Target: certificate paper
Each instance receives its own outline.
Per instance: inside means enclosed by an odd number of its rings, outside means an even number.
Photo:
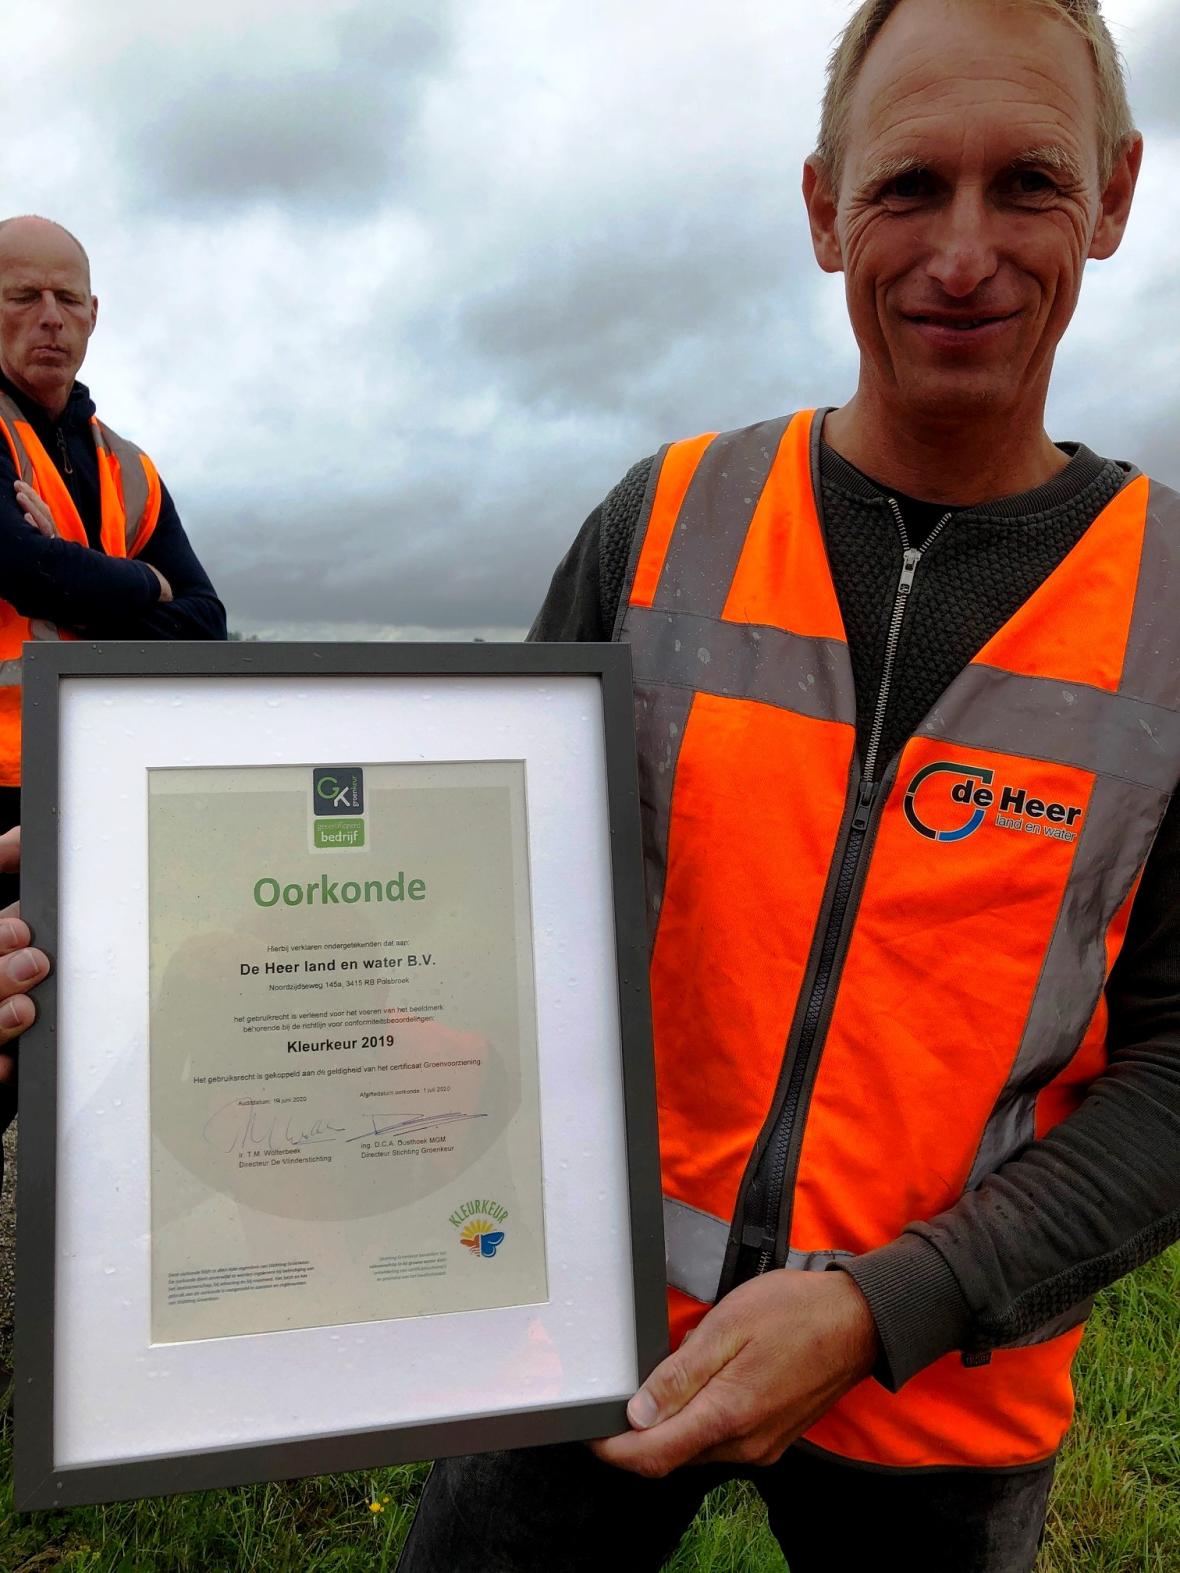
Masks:
[[[547,1298],[536,1030],[523,763],[484,762],[172,768],[149,770],[150,1043],[152,1342],[161,1343],[544,1302]]]

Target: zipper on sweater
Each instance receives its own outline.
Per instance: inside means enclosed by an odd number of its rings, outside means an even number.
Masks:
[[[893,682],[900,639],[916,574],[924,555],[953,518],[953,510],[941,517],[921,549],[911,546],[900,507],[894,498],[887,498],[903,547],[903,564],[896,590],[878,694],[855,808],[841,854],[838,848],[838,874],[815,972],[800,1030],[784,1100],[772,1134],[764,1167],[768,1177],[765,1214],[760,1231],[761,1252],[754,1272],[763,1274],[773,1265],[784,1207],[787,1173],[805,1090],[809,1088],[822,1043],[820,1028],[846,946],[841,944],[847,914],[858,876],[881,783],[877,775],[878,759]]]
[[[70,458],[66,437],[63,429],[59,426],[56,430],[56,439],[61,459],[61,470],[64,475],[73,475],[73,468]]]

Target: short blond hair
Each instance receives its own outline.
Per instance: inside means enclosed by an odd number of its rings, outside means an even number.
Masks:
[[[1088,41],[1094,61],[1098,93],[1100,180],[1105,186],[1127,141],[1135,134],[1122,58],[1101,10],[1101,0],[1009,0],[1053,12],[1074,27]],[[829,61],[816,154],[834,187],[840,183],[852,94],[871,44],[903,0],[864,0],[838,39]]]

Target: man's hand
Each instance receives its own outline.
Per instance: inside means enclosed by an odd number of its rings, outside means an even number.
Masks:
[[[47,504],[27,483],[19,480],[13,483],[17,501],[24,514],[25,521],[47,538],[57,538],[59,533],[52,514]],[[168,604],[174,599],[169,580],[150,563],[146,565],[152,572],[159,584],[159,604]]]
[[[44,536],[55,539],[59,534],[52,513],[43,499],[25,481],[17,480],[14,485],[17,502],[23,512],[25,521],[35,528]]]
[[[18,906],[14,904],[0,912],[0,1086],[15,1079],[15,1056],[4,1049],[34,1021],[35,1009],[26,992],[49,973],[49,961],[42,951],[29,948],[31,936],[27,925],[20,919]],[[20,828],[16,827],[0,837],[0,872],[15,872],[20,866]]]
[[[601,1460],[646,1476],[661,1477],[684,1464],[704,1462],[772,1463],[847,1391],[870,1373],[878,1354],[878,1338],[868,1305],[853,1279],[847,1273],[776,1270],[740,1285],[713,1308],[677,1352],[655,1370],[627,1407],[633,1431],[591,1444]]]

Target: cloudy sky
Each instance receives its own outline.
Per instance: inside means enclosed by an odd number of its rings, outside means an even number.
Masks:
[[[153,453],[238,630],[280,637],[516,637],[532,618],[553,568],[585,515],[627,468],[665,440],[846,397],[856,368],[839,285],[814,268],[798,193],[798,168],[812,144],[824,58],[849,8],[840,0],[238,0],[163,8],[155,0],[39,0],[26,26],[4,31],[9,129],[0,147],[6,209],[47,213],[76,230],[91,251],[101,320],[84,373],[106,418]],[[1091,268],[1080,311],[1059,360],[1050,427],[1180,484],[1180,107],[1180,9],[1173,0],[1106,0],[1131,69],[1133,103],[1150,145],[1130,238],[1115,261]]]

